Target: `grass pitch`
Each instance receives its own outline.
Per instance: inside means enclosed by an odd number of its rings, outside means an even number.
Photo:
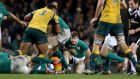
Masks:
[[[140,79],[140,74],[139,76],[135,75],[130,75],[132,76],[128,75],[120,74],[104,75],[87,75],[81,74],[83,75],[77,74],[60,74],[54,75],[46,74],[48,75],[42,74],[27,74],[29,75],[21,74],[0,74],[0,79]]]

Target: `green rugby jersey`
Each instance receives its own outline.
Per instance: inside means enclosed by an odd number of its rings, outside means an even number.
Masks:
[[[84,57],[86,52],[88,49],[88,45],[86,43],[79,39],[76,45],[73,45],[70,40],[66,42],[65,47],[69,49],[75,49],[76,51],[73,55],[78,58],[80,58]]]
[[[9,54],[4,52],[0,52],[0,73],[9,73],[11,70],[11,60],[9,58]]]
[[[0,27],[4,16],[10,16],[10,12],[6,10],[6,9],[3,4],[3,3],[0,2]]]

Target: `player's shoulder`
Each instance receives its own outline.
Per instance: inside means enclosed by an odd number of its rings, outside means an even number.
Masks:
[[[80,46],[87,45],[85,42],[79,39],[78,42],[78,44],[82,45]]]

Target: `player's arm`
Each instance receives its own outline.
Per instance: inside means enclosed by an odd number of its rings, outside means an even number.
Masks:
[[[31,18],[32,20],[33,14],[34,13],[27,13],[29,14],[25,15],[24,20],[26,22],[30,22]]]
[[[138,32],[140,32],[140,25],[139,28],[135,29],[136,34]],[[140,7],[138,10],[138,16],[140,17]],[[139,25],[140,23],[140,19],[139,20]]]
[[[86,56],[84,57],[86,57],[84,61],[86,63],[88,63],[90,60],[91,52],[89,48],[88,48],[86,52]]]
[[[140,32],[140,27],[136,29],[135,28],[135,33]]]
[[[13,14],[11,12],[10,16],[17,22],[22,25],[26,26],[26,23],[23,21],[22,21]]]
[[[8,18],[9,17],[5,16],[4,15],[3,20],[7,20]]]
[[[98,0],[98,2],[95,14],[94,18],[89,22],[92,24],[96,23],[94,22],[97,21],[97,19],[98,19],[100,14],[103,9],[104,3],[105,5],[105,0]]]
[[[125,1],[126,0],[121,0],[121,9],[127,9],[127,5]]]
[[[59,33],[61,32],[61,30],[59,23],[58,18],[58,17],[55,13],[53,20],[54,18],[54,24],[53,22],[55,30],[58,34]]]

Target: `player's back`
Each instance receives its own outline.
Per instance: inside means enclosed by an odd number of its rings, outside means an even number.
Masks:
[[[52,18],[54,17],[55,13],[51,10],[46,7],[44,8],[42,8],[37,10],[33,12],[33,16],[28,26],[29,27],[34,28],[40,30],[41,30],[41,31],[46,33],[46,31],[48,27],[48,25]]]
[[[102,10],[100,21],[112,23],[121,23],[120,9],[120,1],[122,0],[105,0],[105,4],[103,8],[103,12]]]
[[[66,22],[60,17],[58,17],[59,19],[60,28],[63,29],[61,28],[66,29],[70,29]]]
[[[10,61],[8,53],[4,52],[0,52],[0,73],[9,73],[10,71],[10,67],[11,59]]]

